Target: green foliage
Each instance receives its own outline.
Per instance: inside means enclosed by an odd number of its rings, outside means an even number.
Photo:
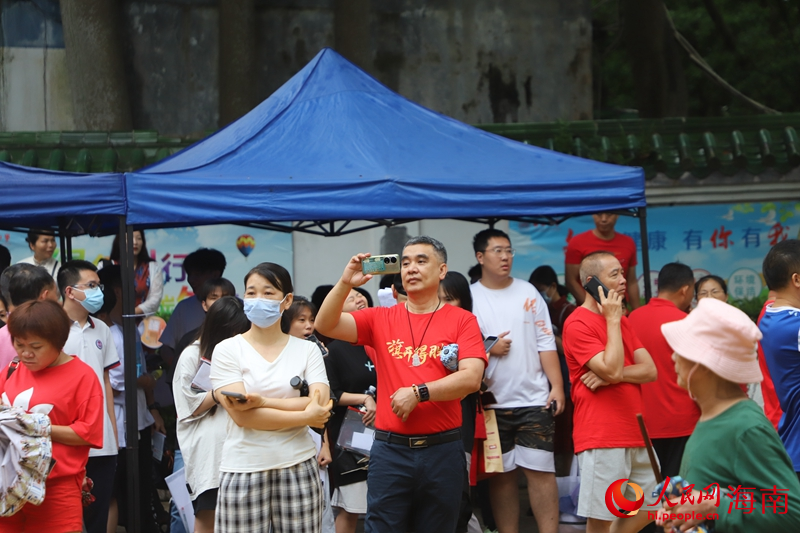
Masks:
[[[797,88],[800,84],[800,1],[796,0],[712,0],[728,32],[715,23],[706,7],[706,3],[693,0],[671,0],[666,3],[676,27],[714,70],[733,86],[754,100],[782,112],[799,112],[800,104]],[[594,103],[596,116],[603,110],[635,108],[633,79],[621,32],[624,13],[620,11],[620,0],[592,0],[593,16]],[[689,116],[752,115],[754,111],[710,79],[684,55],[683,61],[689,98]]]

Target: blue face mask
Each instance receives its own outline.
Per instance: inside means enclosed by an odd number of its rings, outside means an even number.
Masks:
[[[550,304],[552,300],[550,296],[545,292],[541,292],[540,294],[542,297],[542,298],[546,304]]]
[[[79,303],[91,314],[98,312],[102,307],[104,303],[104,296],[102,290],[98,287],[86,290],[83,290],[73,287],[73,289],[84,293],[85,299]]]
[[[260,328],[267,328],[273,325],[280,319],[282,312],[280,307],[286,297],[280,301],[262,298],[244,298],[244,312],[250,322],[254,325]]]

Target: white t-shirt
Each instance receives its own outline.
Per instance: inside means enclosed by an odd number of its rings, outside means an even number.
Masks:
[[[213,352],[211,372],[211,380],[215,389],[242,381],[247,392],[254,392],[269,398],[284,398],[299,397],[299,392],[291,387],[290,381],[295,375],[305,379],[309,384],[318,383],[328,384],[323,358],[315,343],[291,337],[284,349],[272,363],[265,360],[240,334],[218,344]],[[240,427],[231,420],[228,424],[220,470],[225,472],[248,473],[290,467],[315,456],[315,447],[306,426],[270,431],[265,431]]]
[[[60,263],[56,259],[52,257],[43,262],[40,263],[36,261],[34,256],[30,256],[21,260],[16,264],[24,263],[42,267],[56,280],[58,273],[60,269]]]
[[[86,323],[82,328],[75,320],[71,325],[68,339],[62,351],[70,355],[74,355],[92,368],[97,376],[103,393],[104,409],[103,447],[99,449],[92,448],[89,452],[89,457],[114,455],[118,453],[117,443],[114,437],[114,431],[108,411],[105,407],[107,399],[104,377],[104,371],[120,364],[119,359],[112,335],[108,326],[100,320],[89,317]]]
[[[483,336],[497,336],[506,331],[511,331],[506,337],[512,340],[509,353],[504,356],[490,356],[485,378],[488,389],[493,393],[498,402],[492,408],[513,408],[545,405],[550,391],[549,382],[542,368],[539,353],[543,351],[556,351],[556,345],[547,306],[534,286],[525,281],[514,278],[512,284],[503,289],[495,290],[487,288],[478,281],[471,286],[474,313],[477,317]]]
[[[127,445],[125,398],[124,361],[124,339],[122,327],[113,323],[110,329],[120,361],[120,365],[110,368],[109,373],[109,378],[114,394],[114,405],[119,442],[119,446],[124,449]],[[137,386],[137,414],[138,430],[140,431],[152,425],[155,421],[148,409],[144,390]],[[136,341],[137,355],[142,368],[146,368],[140,340],[137,336]]]
[[[219,487],[219,474],[227,428],[230,418],[222,406],[216,406],[197,417],[191,415],[202,403],[207,393],[197,391],[191,388],[191,384],[201,364],[199,342],[194,342],[181,353],[176,366],[173,384],[173,391],[177,416],[177,435],[186,470],[186,480],[193,500],[205,491]]]
[[[160,343],[175,349],[177,343],[189,332],[200,327],[205,317],[205,312],[200,301],[196,296],[182,299],[176,306],[164,330],[159,338]]]

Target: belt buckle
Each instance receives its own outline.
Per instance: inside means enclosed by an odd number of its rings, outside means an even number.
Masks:
[[[409,438],[409,446],[411,449],[424,448],[428,448],[428,437],[419,437],[415,438],[411,437],[413,438]]]

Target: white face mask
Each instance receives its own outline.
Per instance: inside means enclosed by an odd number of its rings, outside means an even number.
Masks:
[[[282,312],[280,307],[286,297],[280,301],[262,298],[244,298],[244,312],[252,324],[260,328],[267,328],[273,325],[281,318]]]

